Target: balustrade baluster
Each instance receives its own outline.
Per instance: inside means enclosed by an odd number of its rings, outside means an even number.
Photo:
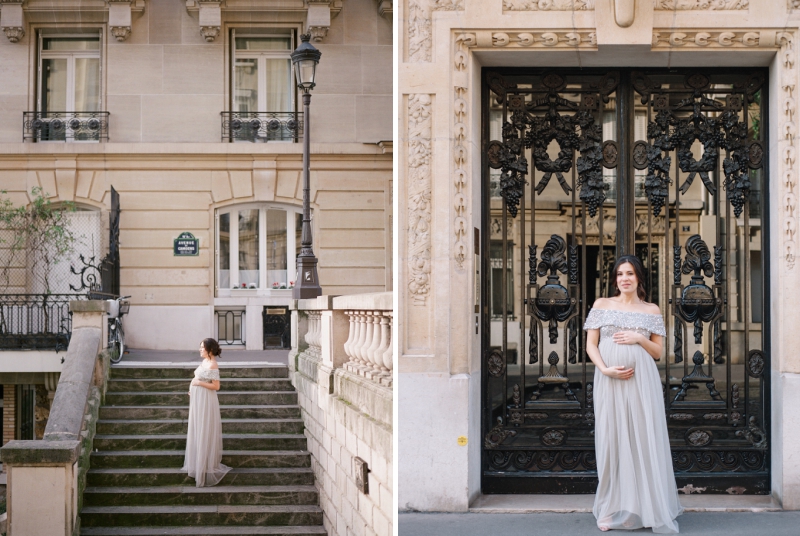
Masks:
[[[346,355],[348,356],[349,360],[352,360],[352,352],[351,348],[354,341],[355,329],[355,325],[352,311],[345,311],[344,314],[348,317],[349,327],[349,332],[348,337],[343,346]]]

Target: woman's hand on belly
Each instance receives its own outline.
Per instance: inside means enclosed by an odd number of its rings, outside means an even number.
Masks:
[[[640,344],[647,339],[641,334],[637,333],[633,331],[620,331],[613,334],[613,341],[617,344],[627,345]]]
[[[611,366],[601,370],[603,374],[611,378],[625,380],[632,378],[634,372],[634,368],[627,368],[624,366]]]

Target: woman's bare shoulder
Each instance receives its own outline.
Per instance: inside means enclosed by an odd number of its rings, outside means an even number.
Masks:
[[[215,361],[211,361],[209,364],[208,368],[214,370],[219,368],[218,365],[219,364]]]
[[[592,306],[592,309],[613,309],[613,301],[609,298],[602,297],[595,300]]]
[[[645,312],[649,314],[656,314],[660,315],[661,311],[658,305],[654,303],[646,303],[645,306],[646,310]]]

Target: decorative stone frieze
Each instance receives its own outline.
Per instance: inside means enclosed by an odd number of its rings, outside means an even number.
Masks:
[[[571,11],[594,10],[594,0],[503,0],[503,11]]]
[[[432,186],[431,181],[432,106],[432,96],[428,94],[410,94],[408,98],[408,250],[409,275],[408,288],[414,305],[420,306],[425,304],[430,292],[431,255],[432,238],[431,233],[432,208],[431,203]]]
[[[750,0],[654,0],[654,6],[656,10],[674,11],[675,10],[748,10]]]
[[[0,27],[3,31],[10,42],[16,43],[24,37],[26,24],[22,0],[0,0]]]
[[[468,255],[467,238],[469,226],[466,218],[467,206],[466,194],[467,190],[468,174],[467,126],[468,94],[467,57],[469,44],[474,44],[474,36],[470,34],[460,34],[455,37],[454,70],[454,85],[453,164],[455,168],[453,176],[455,189],[453,203],[455,211],[454,226],[455,239],[454,250],[454,255],[458,268],[464,269],[464,262]]]
[[[460,11],[464,9],[463,0],[410,0],[407,32],[408,38],[408,59],[412,62],[430,62],[432,53],[431,44],[431,20],[433,11]]]
[[[793,93],[797,86],[796,51],[793,50],[794,32],[779,32],[776,39],[779,45],[783,71],[780,80],[781,87],[783,94],[782,113],[778,142],[780,165],[779,163],[782,191],[782,201],[780,209],[782,213],[782,231],[784,235],[784,246],[781,252],[787,270],[793,270],[796,262],[797,207],[797,195],[798,183],[795,165],[797,161],[797,129],[794,117],[797,113],[797,105]]]
[[[777,31],[773,30],[739,30],[733,29],[721,31],[717,30],[700,30],[672,31],[668,29],[655,29],[653,33],[652,49],[681,47],[688,48],[749,48],[760,47],[775,48]]]

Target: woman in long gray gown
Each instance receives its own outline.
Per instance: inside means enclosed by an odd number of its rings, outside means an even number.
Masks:
[[[593,511],[600,530],[651,527],[654,533],[677,533],[679,529],[675,518],[683,512],[678,498],[666,423],[662,386],[655,361],[661,358],[665,330],[659,306],[645,302],[644,271],[641,261],[633,256],[621,256],[614,267],[616,293],[615,297],[597,299],[586,320],[587,353],[595,365],[594,388],[595,412],[595,446],[599,481]]]
[[[195,479],[197,487],[212,486],[218,484],[230,469],[221,463],[222,453],[222,436],[220,411],[217,392],[220,388],[220,379],[217,359],[222,352],[216,340],[207,337],[200,345],[200,354],[204,359],[196,370],[189,390],[190,400],[185,458],[182,470]]]

